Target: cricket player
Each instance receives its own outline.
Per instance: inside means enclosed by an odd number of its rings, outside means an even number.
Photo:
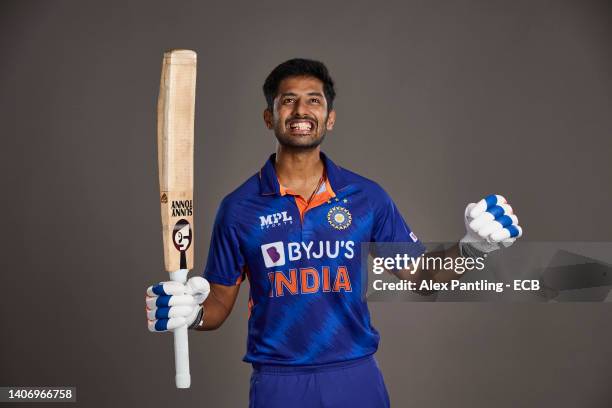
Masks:
[[[249,303],[248,338],[244,360],[253,366],[250,388],[250,408],[390,407],[389,397],[374,355],[379,344],[379,334],[372,324],[364,294],[368,277],[361,270],[361,243],[405,243],[404,252],[415,258],[425,254],[425,247],[410,228],[387,193],[376,183],[336,164],[320,150],[326,134],[336,122],[334,82],[323,63],[305,59],[292,59],[277,66],[266,79],[263,88],[267,104],[263,116],[266,127],[274,132],[278,143],[276,151],[252,177],[223,199],[216,215],[207,263],[202,277],[193,277],[187,283],[163,282],[147,289],[147,313],[150,331],[165,331],[186,325],[192,329],[204,331],[218,329],[231,312],[243,280],[249,280]],[[513,243],[522,233],[516,217],[502,196],[491,195],[465,208],[466,235],[458,244],[435,256],[476,257]],[[415,281],[432,278],[437,283],[459,278],[453,270],[414,270],[407,268],[392,271],[401,278]]]

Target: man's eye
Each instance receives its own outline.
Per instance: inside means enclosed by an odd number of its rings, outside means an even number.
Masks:
[[[319,104],[320,103],[320,99],[318,98],[311,98],[311,103]]]
[[[295,102],[295,98],[285,98],[283,101],[284,104],[293,103]]]

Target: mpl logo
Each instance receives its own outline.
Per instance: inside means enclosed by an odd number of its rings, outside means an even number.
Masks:
[[[269,268],[277,266],[281,266],[285,264],[285,255],[284,246],[282,240],[277,242],[261,245],[261,249],[266,268]]]
[[[260,216],[261,225],[261,229],[279,226],[282,224],[292,223],[293,220],[292,217],[287,215],[287,211],[283,211],[265,216]]]

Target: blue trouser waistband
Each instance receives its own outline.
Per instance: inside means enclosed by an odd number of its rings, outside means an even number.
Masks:
[[[289,366],[281,365],[252,363],[254,372],[259,372],[283,374],[283,373],[290,374],[310,373],[321,372],[340,369],[365,363],[374,359],[373,355],[369,355],[358,359],[315,365]]]

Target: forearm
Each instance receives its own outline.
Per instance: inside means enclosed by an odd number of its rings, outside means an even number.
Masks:
[[[467,261],[482,265],[487,254],[500,248],[500,244],[507,247],[513,244],[516,239],[522,236],[522,229],[518,224],[518,219],[504,197],[500,195],[490,195],[475,203],[468,204],[464,212],[464,219],[467,233],[460,242],[445,250],[430,252],[418,259],[419,263],[413,262],[414,267],[401,270],[391,270],[399,279],[406,280],[416,283],[419,288],[422,281],[431,281],[435,283],[445,283],[459,279],[464,275],[463,271],[471,270]],[[452,267],[445,267],[449,260],[458,267],[458,258],[465,258],[465,264],[461,259],[462,271],[458,272]],[[425,295],[433,292],[417,292]]]
[[[203,307],[202,324],[197,326],[196,330],[206,331],[218,329],[220,327],[230,314],[233,308],[239,287],[238,285],[232,287],[217,285],[213,284],[209,295],[203,303]]]
[[[425,262],[424,265],[432,264],[432,269],[422,269],[423,279],[427,279],[443,283],[459,279],[464,275],[458,273],[453,269],[447,269],[439,267],[445,262]],[[430,257],[444,259],[442,260],[451,259],[455,265],[455,259],[461,256],[458,243],[445,250],[437,251],[425,254],[424,257],[426,258]]]

